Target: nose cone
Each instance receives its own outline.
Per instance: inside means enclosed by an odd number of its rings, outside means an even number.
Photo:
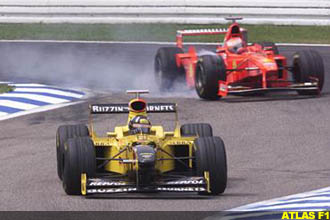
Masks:
[[[135,149],[138,161],[140,167],[143,167],[148,166],[146,167],[154,166],[156,158],[156,153],[153,147],[154,146],[144,145],[137,145],[139,146],[135,146]]]
[[[155,159],[155,154],[153,153],[141,153],[138,158],[139,163],[144,163],[142,164],[150,163],[154,163]]]

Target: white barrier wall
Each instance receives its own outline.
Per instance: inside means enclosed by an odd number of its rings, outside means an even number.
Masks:
[[[34,22],[54,23],[147,23],[225,23],[224,17],[229,16],[244,16],[243,23],[259,24],[264,23],[268,24],[303,25],[330,25],[330,0],[276,0],[185,0],[78,0],[0,0],[0,22],[23,23],[36,23]]]

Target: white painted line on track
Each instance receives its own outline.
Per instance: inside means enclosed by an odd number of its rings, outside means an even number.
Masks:
[[[284,204],[289,202],[287,201],[294,203],[294,202],[298,202],[315,201],[330,201],[330,199],[328,195],[324,196],[319,196],[308,198],[293,199],[289,200],[286,201],[286,200],[274,202],[264,203],[264,205],[279,205]]]
[[[46,95],[28,94],[8,93],[3,93],[5,94],[0,94],[0,97],[10,97],[21,98],[25,98],[34,100],[44,102],[51,104],[56,104],[70,101],[66,99],[64,99],[53,97],[48,96],[45,94]]]
[[[296,46],[300,47],[298,46],[315,47],[330,47],[330,44],[310,44],[294,43],[276,43],[276,45],[283,46]]]
[[[9,83],[10,86],[21,86],[36,87],[47,87],[48,85],[33,83]]]
[[[3,106],[14,108],[18,109],[27,110],[39,107],[40,106],[36,105],[25,103],[15,101],[7,100],[0,100],[0,105]]]
[[[0,42],[11,42],[16,43],[14,42],[21,43],[19,42],[28,43],[74,43],[93,44],[138,44],[169,45],[174,45],[177,43],[173,42],[168,42],[148,41],[82,41],[56,40],[0,40]],[[314,44],[294,43],[276,43],[277,45],[282,46],[299,46],[318,47],[330,47],[330,44]],[[190,42],[188,43],[183,43],[186,45],[218,45],[222,43],[223,42],[216,42],[212,43],[208,42]]]
[[[47,106],[39,107],[35,109],[28,110],[10,114],[3,116],[0,115],[0,121],[22,116],[35,113],[47,111],[51,110],[68,106],[73,105],[79,104],[83,102],[84,101],[77,101],[79,102],[74,102],[59,104],[51,105]]]
[[[8,113],[4,112],[0,112],[0,117],[2,117],[8,115]]]
[[[32,88],[34,87],[28,88],[21,88],[17,87],[19,88],[15,88],[15,92],[36,92],[52,94],[57,95],[68,96],[76,98],[80,98],[84,95],[69,92],[63,91],[53,88]]]

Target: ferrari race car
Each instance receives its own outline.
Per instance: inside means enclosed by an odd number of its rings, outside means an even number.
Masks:
[[[322,58],[318,52],[311,50],[304,50],[296,52],[293,56],[293,64],[288,66],[286,57],[280,55],[276,45],[270,42],[256,43],[248,46],[247,39],[247,30],[241,28],[236,21],[243,18],[230,17],[225,19],[234,21],[228,29],[178,30],[176,38],[176,47],[167,47],[159,48],[155,57],[155,79],[161,90],[170,90],[174,83],[185,77],[186,84],[190,88],[195,88],[200,98],[212,100],[227,96],[229,94],[243,95],[246,94],[259,94],[271,91],[286,91],[295,90],[301,95],[319,95],[322,89],[324,80],[324,67]],[[197,52],[193,46],[189,47],[187,52],[183,52],[183,37],[188,36],[211,35],[219,35],[224,34],[224,43],[211,52]]]
[[[83,125],[63,125],[58,128],[56,136],[57,164],[58,177],[62,180],[65,192],[70,195],[94,195],[118,193],[145,192],[197,192],[198,194],[217,195],[224,192],[227,182],[227,163],[224,143],[220,137],[213,136],[212,127],[208,124],[203,123],[197,124],[185,124],[180,127],[178,122],[177,107],[176,103],[151,103],[147,104],[145,100],[140,98],[140,94],[149,92],[146,90],[126,91],[137,96],[127,104],[96,104],[90,105],[90,113],[89,126]],[[127,124],[115,127],[113,132],[107,132],[105,136],[99,137],[93,129],[92,114],[112,114],[116,113],[128,113],[128,119]],[[163,126],[151,124],[147,116],[148,113],[175,113],[175,131],[164,131]]]

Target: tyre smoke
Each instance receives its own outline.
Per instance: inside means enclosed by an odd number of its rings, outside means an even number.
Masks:
[[[170,92],[160,92],[155,82],[154,77],[154,58],[159,45],[127,44],[115,44],[101,43],[99,44],[87,43],[35,42],[2,42],[0,45],[0,81],[25,82],[41,83],[71,88],[86,88],[99,91],[109,91],[122,92],[128,89],[149,89],[152,96],[178,97],[176,96],[197,97],[194,90],[190,90],[186,87],[185,82],[176,82]],[[201,50],[198,54],[207,54],[212,53],[211,51]]]
[[[144,52],[142,46],[137,46],[137,49],[126,48],[131,46],[127,45],[75,43],[19,43],[1,43],[0,48],[1,52],[0,56],[1,60],[0,65],[0,80],[5,81],[42,83],[70,87],[78,87],[103,90],[120,91],[128,89],[143,89],[158,90],[154,82],[150,77],[153,73],[153,54],[148,54]]]

